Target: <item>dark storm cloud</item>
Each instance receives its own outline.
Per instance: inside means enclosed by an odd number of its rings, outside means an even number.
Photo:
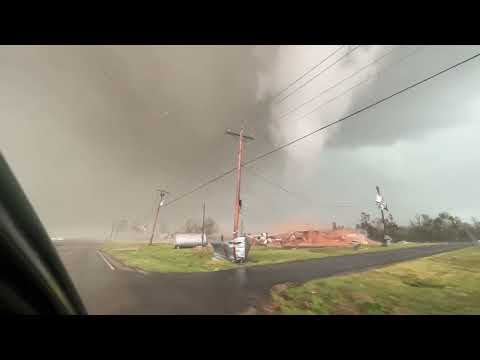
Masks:
[[[326,146],[350,148],[371,145],[389,146],[399,140],[412,139],[421,139],[432,130],[455,126],[460,122],[471,120],[471,114],[466,114],[460,103],[474,97],[480,89],[478,85],[478,66],[473,63],[465,65],[415,88],[338,125],[338,131],[333,132],[326,142]],[[347,115],[429,76],[473,55],[479,51],[480,47],[430,46],[424,46],[415,55],[403,62],[401,66],[393,66],[377,79],[370,82],[353,93],[351,99],[351,104],[343,115]],[[410,49],[402,52],[401,56],[410,53]]]
[[[266,102],[257,102],[257,82],[256,67],[266,66],[255,54],[253,46],[38,46],[34,47],[5,47],[0,49],[2,80],[0,91],[3,96],[2,149],[48,228],[70,229],[108,227],[112,218],[142,216],[147,219],[155,186],[166,186],[175,197],[233,166],[235,157],[235,141],[223,135],[226,128],[238,129],[247,118],[249,129],[260,141],[250,147],[248,151],[259,151],[269,146],[270,135],[262,121],[268,121],[269,107]],[[188,200],[171,208],[172,222],[184,222]],[[227,209],[231,207],[231,201],[224,201]]]
[[[248,119],[247,132],[257,139],[247,144],[246,157],[251,158],[342,115],[357,109],[472,54],[478,47],[435,47],[390,72],[345,100],[346,106],[330,106],[330,113],[320,113],[310,122],[289,117],[282,123],[271,122],[271,98],[274,93],[267,73],[274,67],[278,57],[287,56],[276,75],[281,77],[276,86],[280,88],[289,83],[335,48],[331,47],[322,52],[308,52],[301,46],[285,53],[283,47],[214,46],[7,46],[0,48],[0,148],[49,231],[58,236],[104,236],[109,234],[112,220],[124,219],[146,223],[152,222],[156,187],[167,188],[173,198],[232,168],[236,160],[236,140],[224,135],[225,128],[237,129]],[[255,169],[281,185],[307,196],[320,205],[309,207],[247,173],[244,179],[245,220],[249,229],[262,230],[271,224],[290,220],[330,222],[334,214],[339,221],[352,222],[365,203],[370,204],[370,192],[378,178],[388,185],[388,179],[399,193],[433,181],[438,186],[449,186],[437,172],[399,182],[399,165],[408,162],[422,170],[424,163],[414,164],[414,152],[407,160],[402,157],[395,143],[404,140],[416,141],[442,128],[473,121],[478,112],[468,108],[479,92],[478,65],[470,65],[363,114],[322,135],[325,141],[313,137],[255,163]],[[162,230],[175,231],[189,217],[199,218],[203,201],[207,201],[207,215],[216,219],[227,233],[231,228],[234,180],[233,175],[227,177],[164,209],[159,220]],[[344,63],[343,72],[320,78],[317,85],[289,99],[288,106],[297,106],[304,96],[308,97],[346,75],[348,67],[362,66],[353,58]],[[354,203],[349,211],[326,206],[340,200]],[[437,202],[438,193],[423,200],[433,209],[445,203]],[[471,147],[459,145],[457,156],[472,154]],[[381,171],[371,164],[366,168],[365,159],[384,162]],[[401,214],[405,220],[416,211],[406,204]],[[363,56],[376,52],[379,47],[365,47]],[[369,147],[385,146],[385,154]],[[351,148],[366,150],[358,155]],[[435,136],[428,141],[436,145]]]
[[[354,225],[360,211],[376,212],[374,204],[375,186],[380,185],[390,199],[395,218],[405,225],[418,212],[435,213],[444,209],[468,216],[479,212],[471,205],[466,205],[474,197],[464,184],[476,177],[471,175],[477,152],[474,137],[478,120],[480,86],[478,82],[480,64],[478,58],[401,95],[290,146],[282,152],[290,155],[282,160],[286,163],[286,172],[279,174],[267,168],[266,174],[285,187],[307,195],[317,206],[310,207],[296,203],[284,194],[275,204],[283,209],[274,218],[288,221],[302,214],[304,221],[330,222],[333,217],[343,223]],[[479,46],[427,46],[420,52],[401,63],[397,61],[413,50],[415,46],[401,46],[388,61],[369,69],[371,74],[382,73],[365,86],[330,103],[321,110],[305,117],[314,107],[334,97],[361,79],[351,80],[344,87],[322,97],[291,116],[280,118],[285,113],[334,84],[387,51],[391,46],[376,46],[364,51],[357,52],[344,63],[319,77],[280,105],[272,129],[280,145],[336,120],[471,56],[480,51]],[[272,87],[279,89],[296,77],[289,69],[296,65],[295,73],[301,74],[333,50],[320,47],[283,47],[270,75]],[[336,201],[349,203],[349,207],[335,207]],[[455,180],[445,175],[455,168]],[[255,210],[263,206],[260,200],[255,203]],[[269,158],[281,157],[279,152]],[[472,134],[468,138],[463,134]]]

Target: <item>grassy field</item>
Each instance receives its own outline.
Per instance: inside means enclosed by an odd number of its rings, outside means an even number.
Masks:
[[[106,243],[103,249],[111,255],[129,266],[139,268],[145,271],[154,272],[202,272],[215,271],[247,266],[264,265],[278,263],[320,258],[328,256],[334,256],[369,252],[382,251],[415,246],[422,246],[417,244],[397,244],[386,247],[378,246],[362,247],[358,251],[351,248],[333,248],[299,249],[292,250],[282,249],[263,248],[257,247],[252,249],[247,263],[239,265],[223,260],[214,260],[212,251],[207,248],[201,250],[191,249],[175,249],[170,245],[158,244],[151,246],[121,243]]]
[[[235,265],[225,261],[213,260],[213,253],[207,248],[201,250],[185,249],[174,249],[172,245],[156,244],[152,246],[142,245],[127,245],[119,243],[110,243],[105,245],[103,249],[115,258],[132,267],[136,267],[148,272],[202,272],[215,271],[233,268]]]
[[[449,253],[441,254],[422,259],[398,264],[362,273],[310,281],[300,286],[289,287],[282,285],[272,288],[272,301],[271,310],[276,313],[291,314],[480,314],[480,247],[471,247]]]

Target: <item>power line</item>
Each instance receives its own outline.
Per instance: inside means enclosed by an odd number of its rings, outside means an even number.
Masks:
[[[266,183],[294,197],[298,200],[305,201],[312,205],[316,205],[312,200],[298,193],[295,193],[289,190],[275,182],[271,180],[265,176],[255,171],[255,173],[251,167],[244,167],[250,174],[255,176],[261,179]],[[318,206],[322,208],[341,207],[351,207],[353,206],[351,202],[338,202],[329,204],[331,206]]]
[[[289,84],[283,89],[273,96],[273,99],[275,99],[280,95],[287,90],[292,86],[302,79],[311,72],[317,68],[321,65],[331,57],[336,54],[339,50],[345,46],[346,45],[341,45],[335,50],[326,57],[319,63],[315,65],[308,70],[298,78]]]
[[[346,45],[341,45],[329,55],[326,57],[319,63],[315,65],[308,70],[298,78],[289,84],[285,88],[281,90],[273,96],[273,102],[280,95],[287,90],[296,83],[302,79],[307,75],[317,68],[334,55],[342,48]],[[245,128],[249,119],[246,118],[243,122],[243,123],[242,127]]]
[[[292,95],[312,81],[329,69],[335,65],[347,56],[349,55],[361,47],[361,45],[358,45],[343,55],[334,62],[315,75],[295,89],[295,90],[291,92],[277,101],[276,102],[276,103],[280,103]]]
[[[282,119],[306,105],[319,97],[324,94],[350,79],[364,70],[388,56],[394,51],[400,48],[396,47],[391,49],[384,54],[356,71],[350,75],[344,78],[338,82],[317,94],[301,104],[289,110],[278,118],[278,121]]]
[[[370,66],[374,63],[378,62],[388,55],[392,52],[398,49],[398,47],[392,49],[380,57],[376,59],[372,62],[363,67],[347,77],[341,80],[335,84],[316,95],[305,102],[285,113],[275,120],[280,120],[289,115],[320,96],[331,90],[345,81],[353,77],[366,68]],[[373,75],[368,76],[367,78],[347,89],[343,92],[337,96],[325,102],[314,108],[314,111],[310,112],[309,114],[317,110],[327,104],[346,94],[351,90],[372,79],[379,76],[383,72],[388,69],[392,66],[400,63],[416,53],[418,51],[426,47],[424,46],[420,46],[406,56],[402,58],[398,61],[393,63],[388,67]],[[245,119],[243,126],[246,126],[246,121]]]
[[[295,119],[299,120],[317,111],[321,108],[341,97],[348,93],[359,86],[368,82],[375,78],[377,78],[383,73],[384,73],[392,67],[401,63],[425,48],[427,46],[419,46],[405,56],[396,61],[392,63],[387,67],[367,77],[363,80],[346,89],[346,90],[332,98],[320,104],[314,108],[309,112]],[[383,57],[378,58],[371,63],[360,69],[356,72],[348,77],[349,78],[354,76],[367,67],[387,56],[392,52],[399,48],[394,48],[382,56]],[[322,93],[326,92],[337,86],[341,82],[342,82],[348,79],[346,78],[334,85],[328,89],[324,90]],[[299,108],[295,108],[292,112],[298,109]],[[277,120],[280,120],[283,116],[282,117]],[[320,96],[321,94],[316,95]]]
[[[256,177],[261,179],[268,184],[269,184],[296,198],[299,200],[306,201],[304,200],[309,201],[308,199],[299,194],[293,192],[274,182],[269,179],[263,175],[260,174],[252,169],[253,168],[244,167],[250,174],[256,176]]]
[[[325,102],[320,104],[314,108],[308,113],[296,118],[298,120],[307,116],[317,111],[324,106],[343,96],[357,87],[370,81],[375,78],[378,78],[380,74],[384,73],[387,70],[391,68],[391,66],[373,75],[368,77],[352,86],[341,93]],[[397,65],[421,50],[425,49],[425,45],[417,48],[394,64]]]
[[[386,101],[417,86],[422,84],[445,73],[466,63],[480,56],[480,53],[478,53],[430,76],[396,92],[373,103],[351,113],[335,121],[325,125],[285,144],[275,148],[269,151],[243,163],[243,167],[268,156],[306,138],[319,132],[329,127],[344,121]],[[237,168],[233,168],[212,179],[181,195],[164,205],[167,206],[178,201],[179,200],[228,175],[234,172]]]
[[[312,71],[338,52],[342,48],[346,45],[341,45],[334,51],[319,63],[310,69],[301,76],[291,83],[285,88],[279,92],[273,97],[274,101],[272,102],[276,102],[275,98],[276,98],[282,93],[300,80]],[[312,78],[295,90],[293,91],[285,97],[279,100],[278,103],[282,102],[286,97],[288,97],[309,82],[333,66],[345,57],[351,53],[352,53],[362,45],[359,45],[349,51],[338,59],[333,63],[323,70],[312,77]],[[247,122],[251,119],[244,119],[242,127],[246,129]]]
[[[357,110],[350,114],[310,132],[285,144],[278,147],[268,152],[258,156],[244,163],[243,166],[250,164],[274,153],[302,140],[323,130],[329,127],[344,121],[352,117],[384,102],[419,85],[428,81],[440,75],[466,63],[480,56],[480,53],[475,55],[453,65],[424,79],[419,81],[388,96],[369,105],[362,107],[361,109]]]
[[[164,204],[163,208],[164,207],[168,206],[193,193],[199,190],[212,183],[217,181],[226,176],[232,173],[237,169],[233,168],[216,177],[198,186],[190,191],[186,192],[179,196]]]

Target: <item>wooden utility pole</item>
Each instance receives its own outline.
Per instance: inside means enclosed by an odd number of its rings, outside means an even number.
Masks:
[[[110,235],[110,241],[111,241],[113,240],[113,236],[115,228],[115,222],[112,222],[112,227]]]
[[[206,240],[205,227],[205,200],[203,203],[203,208],[202,225],[202,248],[204,245],[204,236]]]
[[[163,204],[165,196],[169,193],[164,190],[156,190],[160,192],[160,198],[159,203],[157,208],[155,217],[153,225],[152,232],[150,240],[149,245],[152,245],[155,234],[156,226],[158,219],[160,208]]]
[[[244,128],[242,128],[240,133],[236,133],[229,130],[226,131],[226,134],[239,137],[239,143],[237,163],[237,169],[236,186],[235,195],[234,210],[233,233],[233,238],[238,237],[239,229],[240,210],[241,202],[240,194],[241,186],[241,173],[243,153],[243,145],[244,139],[253,140],[255,139],[253,137],[244,135]]]
[[[238,231],[240,212],[240,201],[241,179],[241,168],[243,152],[243,136],[244,130],[242,129],[239,135],[239,148],[238,152],[237,171],[236,188],[234,208],[234,217],[233,234],[234,240],[238,235]]]

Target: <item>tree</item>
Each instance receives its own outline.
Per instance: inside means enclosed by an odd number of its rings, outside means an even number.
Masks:
[[[433,219],[429,215],[425,214],[417,215],[410,222],[409,236],[411,241],[418,241],[431,242],[433,238]]]
[[[199,233],[203,230],[202,229],[201,225],[200,225],[192,219],[188,219],[185,224],[183,229],[184,229],[183,231],[187,233]]]
[[[357,224],[357,228],[360,228],[367,231],[370,224],[370,215],[364,212],[361,212],[360,217],[360,224]]]
[[[472,223],[471,228],[472,235],[477,239],[480,239],[480,221],[479,221],[474,217],[472,217],[471,220]]]
[[[416,215],[414,219],[410,222],[409,237],[412,241],[431,242],[467,241],[471,241],[476,234],[480,234],[480,224],[474,219],[472,219],[472,224],[464,222],[457,216],[453,216],[447,212],[440,212],[437,217],[433,218],[426,214]]]
[[[207,217],[205,220],[205,231],[206,235],[213,235],[218,233],[219,232],[219,228],[217,224],[213,218]]]
[[[388,235],[392,237],[396,234],[399,229],[399,227],[395,221],[392,214],[390,212],[387,217],[385,219],[386,235]]]
[[[196,221],[190,218],[186,222],[183,228],[183,231],[187,233],[201,233],[202,231],[202,226],[201,222]],[[217,224],[213,218],[207,217],[205,220],[205,233],[207,236],[217,234],[219,229]]]
[[[357,224],[356,227],[365,231],[370,239],[374,240],[378,239],[379,235],[381,237],[379,230],[377,224],[376,226],[377,221],[375,220],[371,221],[371,215],[365,212],[361,212],[360,217],[360,224]]]
[[[355,226],[367,232],[367,236],[371,239],[381,241],[383,233],[382,229],[383,223],[381,218],[376,218],[372,220],[371,215],[365,212],[361,212],[360,217],[360,223]],[[392,236],[399,230],[399,226],[396,223],[391,213],[385,218],[386,235]]]

